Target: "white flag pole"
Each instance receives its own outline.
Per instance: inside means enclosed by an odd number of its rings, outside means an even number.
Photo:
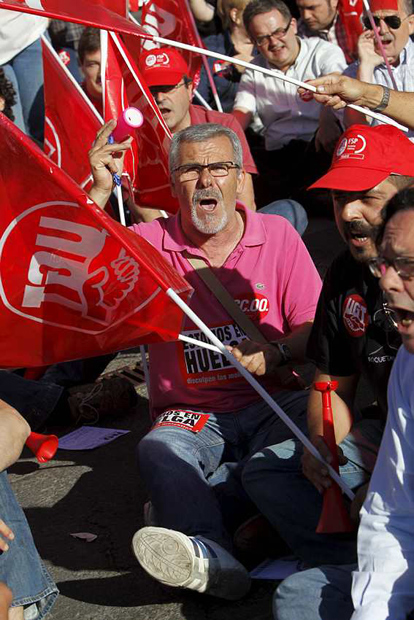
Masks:
[[[226,358],[252,386],[271,408],[289,428],[292,432],[302,443],[314,457],[326,466],[330,475],[340,487],[344,493],[352,501],[355,495],[351,490],[337,473],[323,458],[318,451],[304,434],[271,397],[250,372],[245,369],[234,357],[208,327],[191,309],[179,296],[171,287],[165,292],[183,311],[190,319],[209,339],[215,346],[219,353],[223,354]],[[210,349],[211,345],[206,347],[206,343],[199,341],[180,335],[179,339]]]
[[[296,85],[312,92],[316,92],[316,87],[286,75],[280,72],[276,73],[275,71],[269,69],[263,68],[248,62],[211,51],[207,49],[200,48],[179,42],[167,39],[154,35],[153,40],[164,45],[168,45],[182,49],[195,52],[226,61],[230,63],[239,65],[252,70],[257,71],[283,81]],[[353,104],[347,104],[348,107],[374,119],[378,120],[386,124],[392,125],[405,132],[408,132],[408,128],[387,117],[376,113],[364,107]]]

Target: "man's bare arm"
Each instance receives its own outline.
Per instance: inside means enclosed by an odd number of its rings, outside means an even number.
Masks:
[[[193,14],[196,19],[202,22],[209,22],[213,19],[214,15],[214,7],[210,4],[209,4],[204,0],[189,0],[191,9]]]
[[[342,377],[329,375],[317,369],[315,373],[314,381],[338,381],[338,387],[336,392],[332,392],[331,397],[337,445],[346,437],[352,427],[352,412],[358,378],[354,375],[346,377]],[[322,438],[323,432],[322,398],[320,393],[313,388],[311,388],[309,397],[307,419],[309,435],[310,440],[324,457],[330,460],[330,453]],[[303,474],[315,485],[320,492],[332,484],[327,469],[305,449],[302,459]]]
[[[370,84],[345,76],[327,75],[308,82],[317,88],[317,93],[314,93],[315,100],[327,106],[338,110],[343,108],[349,103],[367,107],[372,110],[378,107],[381,102],[384,92],[383,86],[374,84]],[[390,89],[390,99],[388,105],[381,113],[405,125],[410,129],[414,129],[414,118],[412,111],[414,104],[414,92],[403,92]]]

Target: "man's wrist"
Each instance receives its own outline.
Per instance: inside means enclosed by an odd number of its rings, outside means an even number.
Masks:
[[[367,84],[366,83],[364,91],[362,104],[372,110],[376,109],[381,103],[383,97],[384,91],[383,87],[381,85]]]
[[[292,354],[290,349],[288,345],[284,343],[276,342],[278,341],[270,343],[275,347],[277,352],[278,360],[276,364],[278,368],[279,367],[286,365],[292,360]]]
[[[112,189],[105,189],[92,185],[92,186],[88,193],[90,197],[97,205],[103,209],[106,205],[111,195]]]

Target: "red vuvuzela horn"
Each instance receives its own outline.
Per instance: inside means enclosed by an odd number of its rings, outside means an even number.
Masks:
[[[319,522],[316,531],[318,533],[329,533],[350,532],[355,529],[345,506],[341,490],[339,486],[335,481],[331,480],[331,486],[324,491],[323,506]],[[337,447],[335,436],[334,425],[331,403],[331,392],[337,390],[338,384],[336,381],[326,382],[315,382],[314,385],[315,390],[321,392],[322,399],[323,427],[323,436],[332,456],[331,466],[339,473],[339,465]]]
[[[53,458],[58,448],[58,437],[54,435],[45,435],[31,432],[26,442],[26,444],[36,457],[39,463],[44,463]]]

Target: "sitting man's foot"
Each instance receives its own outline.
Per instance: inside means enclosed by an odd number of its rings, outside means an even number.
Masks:
[[[134,535],[132,543],[134,553],[142,567],[154,578],[166,585],[191,589],[201,593],[205,593],[225,599],[234,600],[241,598],[250,590],[250,577],[245,567],[241,564],[228,552],[215,542],[203,537],[191,537],[176,531],[152,526],[142,528]]]

